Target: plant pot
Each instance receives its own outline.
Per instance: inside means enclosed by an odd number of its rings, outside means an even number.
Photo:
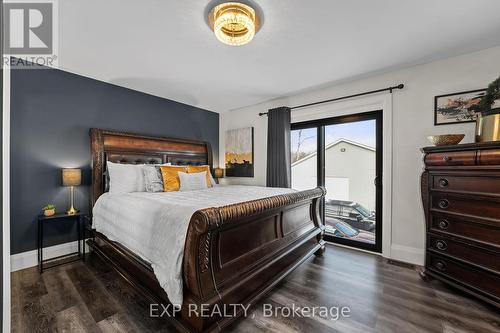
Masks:
[[[481,116],[477,118],[476,123],[476,142],[483,142],[500,141],[500,113],[496,113],[498,114],[493,114],[485,116]]]
[[[51,216],[55,215],[55,209],[46,209],[48,210],[44,210],[44,216]]]

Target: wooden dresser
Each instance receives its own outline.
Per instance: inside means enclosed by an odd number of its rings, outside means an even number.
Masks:
[[[499,307],[500,307],[500,141],[495,143],[467,144],[448,146],[423,148],[425,165],[425,170],[421,177],[422,198],[426,221],[426,259],[424,275],[439,279]]]

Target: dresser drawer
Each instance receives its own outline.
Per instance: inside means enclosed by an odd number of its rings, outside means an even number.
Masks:
[[[500,149],[490,149],[486,150],[480,150],[478,153],[478,160],[479,164],[484,165],[500,165]]]
[[[432,153],[428,153],[425,157],[425,164],[428,166],[446,166],[463,165],[468,166],[476,164],[476,155],[477,151],[472,150],[470,151],[448,152]]]
[[[427,259],[427,267],[431,272],[435,272],[455,280],[475,289],[485,292],[492,295],[497,298],[500,297],[500,277],[495,274],[486,272],[469,265],[462,263],[434,254],[428,252]]]
[[[431,177],[431,188],[435,190],[469,192],[500,195],[500,177],[489,177],[467,176],[441,175],[437,175],[433,174]]]
[[[466,218],[462,219],[452,217],[445,214],[431,214],[430,219],[430,230],[449,235],[454,236],[462,237],[487,243],[500,247],[500,222],[497,226],[493,223],[489,224],[476,222]]]
[[[500,253],[482,248],[459,241],[438,235],[430,235],[428,237],[428,249],[443,254],[451,256],[458,259],[473,263],[484,268],[492,270],[500,273]]]
[[[497,220],[500,224],[500,198],[496,199],[496,198],[485,199],[477,196],[464,196],[447,193],[439,193],[435,192],[431,194],[431,203],[430,208],[433,210],[437,210],[450,213],[463,214],[480,218],[484,218]]]

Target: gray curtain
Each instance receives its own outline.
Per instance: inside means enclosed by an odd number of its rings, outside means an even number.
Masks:
[[[291,188],[291,158],[290,127],[291,121],[290,108],[286,107],[281,107],[268,110],[268,134],[267,157],[267,178],[266,185],[269,187],[278,187]]]

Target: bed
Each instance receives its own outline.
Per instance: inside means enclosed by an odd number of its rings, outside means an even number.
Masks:
[[[91,205],[97,211],[91,237],[87,241],[91,249],[152,303],[179,306],[178,312],[171,318],[180,332],[206,332],[219,331],[243,314],[243,307],[254,303],[301,263],[313,254],[322,255],[325,249],[323,238],[324,229],[319,212],[320,202],[326,191],[320,187],[305,191],[235,186],[219,186],[194,193],[135,193],[118,197],[107,193],[106,162],[138,164],[212,165],[212,150],[207,142],[148,136],[98,129],[90,129],[92,166]],[[146,237],[152,237],[151,244],[156,244],[154,250],[148,251],[144,245]],[[219,315],[217,309],[225,309],[233,306],[229,316]],[[169,267],[173,267],[174,283],[167,283]],[[161,266],[163,251],[167,251],[165,258],[174,257]],[[170,214],[167,226],[158,220]],[[133,202],[144,211],[129,208]],[[127,229],[129,234],[124,236],[120,229]],[[172,249],[176,251],[177,259],[170,253]],[[146,211],[160,213],[147,215]],[[208,312],[216,315],[205,316]],[[169,243],[180,243],[175,246]]]

